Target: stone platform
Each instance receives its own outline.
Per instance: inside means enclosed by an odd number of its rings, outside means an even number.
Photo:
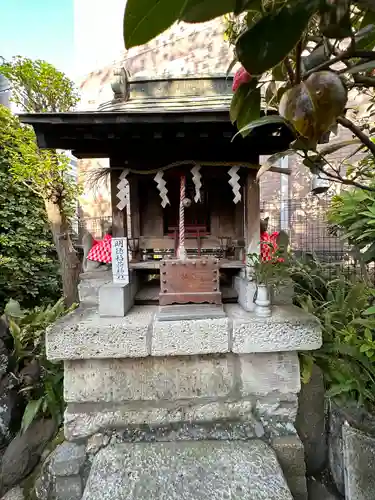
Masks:
[[[239,500],[293,500],[292,496],[275,455],[271,448],[259,440],[255,440],[245,443],[217,442],[183,443],[179,442],[165,443],[142,443],[126,444],[108,447],[97,454],[94,460],[82,500],[121,500],[129,498],[140,500],[220,500],[224,499]]]
[[[173,491],[177,470],[171,461],[174,451],[199,477],[198,470],[213,478],[215,468],[220,469],[223,459],[227,487],[233,499],[287,499],[292,498],[282,484],[282,474],[275,461],[275,454],[295,499],[306,500],[306,485],[303,447],[294,426],[297,412],[300,386],[298,351],[320,348],[322,332],[316,319],[293,305],[273,306],[271,317],[261,318],[235,304],[227,304],[209,312],[205,306],[194,306],[190,317],[190,306],[162,309],[157,306],[133,306],[125,317],[104,317],[99,315],[98,306],[88,301],[79,308],[50,327],[47,332],[47,355],[50,360],[64,360],[64,397],[67,404],[64,423],[65,438],[72,443],[88,443],[99,435],[104,436],[108,443],[120,443],[122,452],[102,451],[95,459],[84,498],[104,497],[111,490],[110,499],[125,498],[130,487],[140,492],[140,499],[200,498],[209,494],[214,498],[223,498],[221,477],[216,475],[216,486],[210,492],[202,481],[183,496],[178,488]],[[272,493],[253,452],[262,449],[271,462],[276,464],[272,470],[279,481],[276,494]],[[115,464],[122,460],[129,464],[130,482],[126,483],[123,473],[114,470],[110,462]],[[102,487],[96,478],[101,468],[111,471],[107,489]],[[257,473],[264,488],[252,489],[248,479],[256,481]],[[151,471],[153,460],[166,461],[162,470],[155,466],[155,476]],[[135,480],[142,467],[149,471],[146,479]],[[147,481],[155,490],[146,491]],[[238,476],[234,466],[238,459]],[[196,489],[200,496],[191,496]],[[159,473],[165,478],[159,483]]]
[[[100,317],[96,306],[79,308],[48,329],[47,336],[47,355],[49,360],[59,360],[121,358],[131,358],[153,356],[169,356],[211,354],[232,352],[237,353],[277,352],[284,351],[313,350],[321,347],[321,333],[319,324],[315,317],[292,305],[274,306],[271,318],[259,318],[252,312],[246,312],[237,304],[228,304],[224,306],[225,316],[220,318],[214,318],[174,321],[159,321],[156,316],[159,311],[158,306],[134,306],[125,317]]]

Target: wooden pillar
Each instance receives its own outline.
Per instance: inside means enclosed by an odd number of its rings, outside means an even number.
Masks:
[[[126,206],[123,210],[119,210],[117,207],[119,200],[117,196],[118,189],[117,186],[120,181],[119,176],[120,178],[121,170],[119,169],[113,169],[110,173],[111,202],[112,208],[112,223],[113,237],[127,237],[127,215]],[[112,160],[110,162],[111,167],[114,167]]]
[[[245,228],[244,235],[246,246],[246,253],[260,253],[260,195],[259,184],[256,179],[256,170],[249,170],[246,181],[245,190]]]
[[[131,237],[135,238],[139,238],[141,236],[140,231],[140,218],[139,195],[139,188],[138,177],[130,174],[129,177],[130,204],[131,233]]]

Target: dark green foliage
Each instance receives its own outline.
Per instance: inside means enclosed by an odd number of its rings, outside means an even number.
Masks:
[[[29,188],[20,181],[16,181],[12,176],[9,169],[10,161],[8,153],[1,147],[0,154],[0,295],[0,312],[2,311],[6,302],[11,298],[18,300],[23,306],[28,307],[47,302],[55,302],[61,294],[58,263],[46,217],[43,200],[32,192]],[[11,125],[13,119],[8,111],[0,107],[2,132],[0,134],[1,139],[5,136],[4,129],[6,125]],[[28,136],[26,132],[23,140],[28,141]],[[0,147],[4,143],[0,142]]]
[[[18,302],[12,300],[8,302],[5,308],[5,317],[14,341],[14,347],[12,355],[14,379],[18,381],[20,393],[25,397],[27,403],[22,420],[21,432],[25,431],[33,420],[41,416],[52,418],[56,421],[57,426],[61,425],[65,405],[63,397],[63,366],[62,362],[54,363],[47,360],[45,350],[45,336],[46,328],[65,314],[74,309],[75,305],[69,309],[65,308],[62,298],[52,306],[37,307],[30,310],[22,310]]]
[[[320,263],[312,257],[306,264],[296,263],[293,267],[293,277],[296,284],[296,301],[302,308],[316,316],[320,322],[323,334],[323,346],[315,352],[308,352],[300,354],[302,379],[305,383],[309,380],[313,363],[317,364],[322,369],[328,396],[345,400],[355,401],[366,406],[370,410],[375,409],[375,309],[371,305],[375,296],[375,290],[362,280],[354,277],[348,278],[344,276],[341,269],[332,267]]]

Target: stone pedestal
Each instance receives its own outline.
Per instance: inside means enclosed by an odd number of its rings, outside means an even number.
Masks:
[[[66,440],[81,443],[103,433],[111,443],[203,441],[217,442],[262,440],[271,452],[273,448],[293,494],[300,499],[306,498],[305,472],[302,446],[294,426],[297,411],[300,380],[298,350],[317,349],[321,344],[321,333],[316,318],[293,306],[274,306],[272,317],[260,318],[251,312],[246,312],[237,304],[224,306],[224,313],[216,317],[190,319],[158,318],[159,306],[133,306],[125,317],[102,317],[94,307],[82,307],[64,318],[47,331],[47,353],[50,360],[63,360],[65,369],[64,393],[67,404],[64,427]],[[131,450],[134,445],[128,444],[126,449]]]

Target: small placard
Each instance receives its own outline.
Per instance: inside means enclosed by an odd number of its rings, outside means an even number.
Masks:
[[[128,249],[127,238],[123,237],[119,237],[117,238],[112,238],[112,264],[113,282],[116,283],[129,284],[129,270]]]

